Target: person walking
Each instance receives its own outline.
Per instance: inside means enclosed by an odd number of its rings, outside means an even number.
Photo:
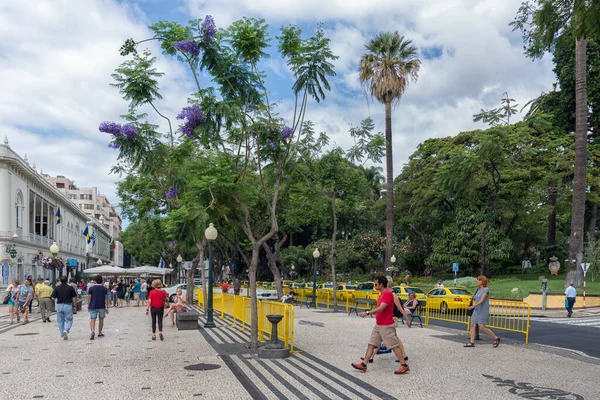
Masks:
[[[141,298],[141,283],[139,279],[135,279],[135,282],[133,286],[133,294],[136,305],[133,307],[139,307]]]
[[[576,301],[576,290],[574,287],[574,283],[570,282],[569,286],[566,288],[565,293],[566,308],[568,313],[567,316],[570,318],[572,315],[573,308]]]
[[[95,336],[95,329],[96,319],[99,319],[98,337],[104,337],[103,329],[105,316],[109,313],[109,308],[108,291],[103,284],[102,276],[98,275],[94,278],[97,285],[92,286],[88,292],[87,298],[88,302],[88,310],[90,314],[90,340],[94,340]]]
[[[17,323],[20,322],[19,305],[20,282],[17,280],[13,280],[10,289],[10,295],[8,303],[10,322],[11,326],[14,322],[14,317],[16,316]]]
[[[118,278],[117,281],[117,292],[116,290],[117,296],[117,306],[121,308],[123,307],[123,301],[125,297],[125,286],[121,278]]]
[[[34,293],[32,286],[32,283],[30,279],[26,279],[23,284],[19,286],[19,306],[20,310],[23,315],[23,326],[29,322],[28,317],[30,312],[29,307],[30,303],[33,301]]]
[[[53,290],[49,285],[50,281],[47,280],[37,284],[36,288],[38,299],[42,320],[42,322],[51,322],[50,318],[50,314],[52,309],[52,300],[51,298]]]
[[[32,312],[32,308],[33,300],[36,298],[35,289],[36,284],[34,280],[32,275],[27,276],[27,280],[29,280],[32,291],[32,295],[31,299],[28,304],[28,309],[30,315]],[[38,310],[39,308],[39,301],[38,303]]]
[[[476,338],[476,327],[479,326],[479,330],[485,333],[493,338],[493,348],[499,347],[500,339],[490,329],[485,326],[489,324],[489,294],[488,281],[486,276],[479,276],[477,279],[478,288],[474,296],[474,304],[468,307],[468,310],[474,310],[471,317],[470,338],[470,342],[463,347],[474,347],[474,341]]]
[[[367,372],[367,366],[364,361],[370,360],[383,341],[386,347],[394,352],[398,360],[404,360],[405,356],[400,348],[400,341],[396,333],[394,317],[394,295],[392,291],[387,288],[388,279],[384,276],[380,276],[376,278],[376,289],[381,292],[375,308],[369,311],[361,312],[359,315],[364,318],[365,316],[374,314],[376,317],[376,323],[372,331],[363,361],[351,364],[352,367],[363,372]],[[393,372],[396,374],[404,374],[408,372],[410,367],[405,363],[401,363],[400,367]]]
[[[57,321],[60,337],[64,340],[68,340],[68,335],[72,326],[73,320],[73,312],[76,311],[77,297],[75,290],[67,284],[68,280],[66,276],[60,276],[60,285],[56,286],[53,291],[51,297],[56,300]]]
[[[156,326],[158,321],[159,336],[160,340],[165,340],[162,332],[165,302],[165,298],[168,302],[168,294],[161,288],[163,287],[162,283],[158,278],[152,282],[153,290],[150,291],[148,305],[146,311],[146,315],[151,311],[152,327],[152,340],[156,340]]]
[[[141,281],[140,292],[140,298],[142,306],[144,306],[146,305],[147,295],[148,285],[146,281],[147,280],[142,279]]]

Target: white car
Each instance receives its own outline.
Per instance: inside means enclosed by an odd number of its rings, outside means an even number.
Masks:
[[[182,293],[182,294],[186,295],[186,290],[187,284],[183,283],[179,284],[176,284],[172,286],[163,288],[164,291],[168,294],[170,302],[173,302],[175,298],[177,289],[181,287]]]

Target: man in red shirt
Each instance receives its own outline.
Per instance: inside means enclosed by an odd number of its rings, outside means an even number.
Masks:
[[[229,285],[226,280],[224,280],[222,285],[221,286],[222,292],[223,294],[227,294],[229,289]]]
[[[375,308],[369,311],[361,312],[359,315],[364,318],[367,315],[376,315],[376,324],[373,328],[365,356],[363,360],[370,360],[383,341],[386,347],[394,352],[398,360],[404,360],[404,356],[400,349],[400,341],[396,334],[396,330],[394,324],[394,295],[392,291],[387,288],[387,279],[384,275],[376,278],[376,289],[381,292]],[[367,365],[363,362],[359,362],[351,364],[353,368],[357,369],[363,372],[367,372]],[[393,373],[398,374],[403,374],[409,371],[408,365],[404,363]]]

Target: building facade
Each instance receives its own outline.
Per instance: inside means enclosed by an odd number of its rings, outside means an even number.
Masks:
[[[111,265],[123,267],[124,263],[123,252],[123,245],[119,240],[122,227],[122,222],[121,218],[105,195],[100,194],[97,187],[84,188],[80,188],[75,185],[75,182],[64,176],[60,175],[53,177],[45,174],[44,177],[61,192],[65,196],[79,207],[90,219],[94,219],[104,226],[109,233],[109,239],[113,238],[115,242],[114,248],[109,246],[109,251],[108,255]]]
[[[1,269],[0,286],[5,286],[15,279],[23,281],[26,276],[31,275],[35,278],[52,278],[52,271],[43,268],[42,259],[51,255],[49,248],[55,242],[60,248],[58,256],[74,269],[67,269],[72,273],[96,265],[97,260],[101,259],[103,263],[109,263],[109,232],[103,225],[89,218],[83,210],[69,200],[51,184],[24,158],[15,153],[6,139],[0,145],[0,265]],[[94,246],[88,244],[83,232],[86,226],[95,234],[96,242]],[[57,211],[60,207],[60,224],[57,224]]]

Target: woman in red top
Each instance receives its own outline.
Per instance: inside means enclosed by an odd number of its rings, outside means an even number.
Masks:
[[[158,319],[158,324],[159,334],[160,340],[165,340],[162,331],[163,325],[164,303],[164,299],[168,299],[167,293],[163,290],[152,290],[148,296],[148,304],[146,312],[147,316],[149,311],[151,312],[152,320],[152,340],[156,340],[156,324]],[[155,289],[161,289],[163,285],[159,279],[157,279],[152,282],[152,287]]]

